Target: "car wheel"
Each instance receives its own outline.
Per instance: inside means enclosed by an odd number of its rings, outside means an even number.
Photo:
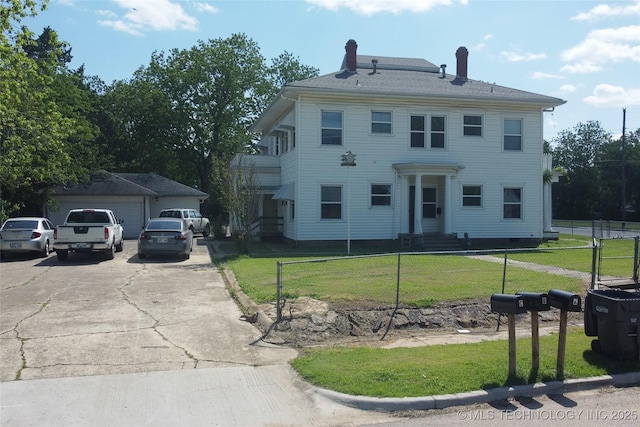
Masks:
[[[66,261],[68,257],[68,250],[56,250],[56,253],[58,260],[62,261]]]
[[[115,244],[110,247],[110,248],[105,250],[106,259],[111,260],[115,258],[116,246]]]
[[[203,237],[207,237],[209,236],[211,231],[210,226],[210,224],[207,224],[204,229],[203,232]]]
[[[41,257],[45,258],[48,257],[51,251],[50,250],[50,242],[47,240],[45,243],[44,248],[40,253]]]
[[[115,249],[117,253],[118,252],[122,252],[123,250],[124,240],[121,240],[119,244],[117,244]]]
[[[184,255],[184,259],[186,260],[190,259],[190,252],[186,252]]]

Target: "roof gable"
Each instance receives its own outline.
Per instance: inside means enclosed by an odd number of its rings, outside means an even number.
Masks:
[[[182,196],[209,197],[206,193],[164,177],[154,174],[138,173],[114,173],[103,170],[91,176],[88,182],[76,184],[68,187],[57,187],[54,191],[56,195],[78,195],[143,196],[157,197],[162,196]]]

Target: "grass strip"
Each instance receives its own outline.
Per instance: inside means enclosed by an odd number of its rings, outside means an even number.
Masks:
[[[386,349],[366,347],[351,348],[343,347],[304,350],[299,357],[292,361],[292,366],[305,380],[319,387],[353,395],[376,397],[415,397],[457,393],[522,384],[556,381],[557,333],[540,337],[540,369],[534,373],[531,368],[531,338],[521,338],[516,341],[517,361],[515,378],[508,378],[508,341],[504,340],[465,344],[438,345],[419,347]],[[582,328],[572,328],[567,335],[564,375],[562,379],[573,379],[612,374],[640,371],[640,361],[615,361],[591,350],[590,344],[593,338],[585,336]]]

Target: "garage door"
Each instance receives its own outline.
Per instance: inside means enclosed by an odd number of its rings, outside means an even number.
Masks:
[[[118,219],[123,221],[124,237],[127,239],[136,239],[144,225],[143,201],[138,201],[114,200],[110,201],[102,198],[98,201],[90,198],[84,199],[79,199],[72,201],[59,201],[60,211],[49,213],[49,219],[55,224],[62,224],[69,210],[73,209],[82,208],[95,209],[99,208],[112,210]]]

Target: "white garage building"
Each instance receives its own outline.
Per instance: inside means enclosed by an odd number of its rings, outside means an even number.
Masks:
[[[73,186],[56,188],[54,196],[57,206],[47,207],[45,215],[55,224],[62,224],[69,210],[79,208],[100,208],[113,210],[118,219],[123,220],[123,224],[125,238],[136,239],[148,218],[156,217],[162,209],[176,207],[194,209],[200,209],[200,205],[208,198],[208,194],[188,186],[155,174],[141,173],[114,173],[106,171],[101,171],[91,177],[90,182],[78,184]]]

